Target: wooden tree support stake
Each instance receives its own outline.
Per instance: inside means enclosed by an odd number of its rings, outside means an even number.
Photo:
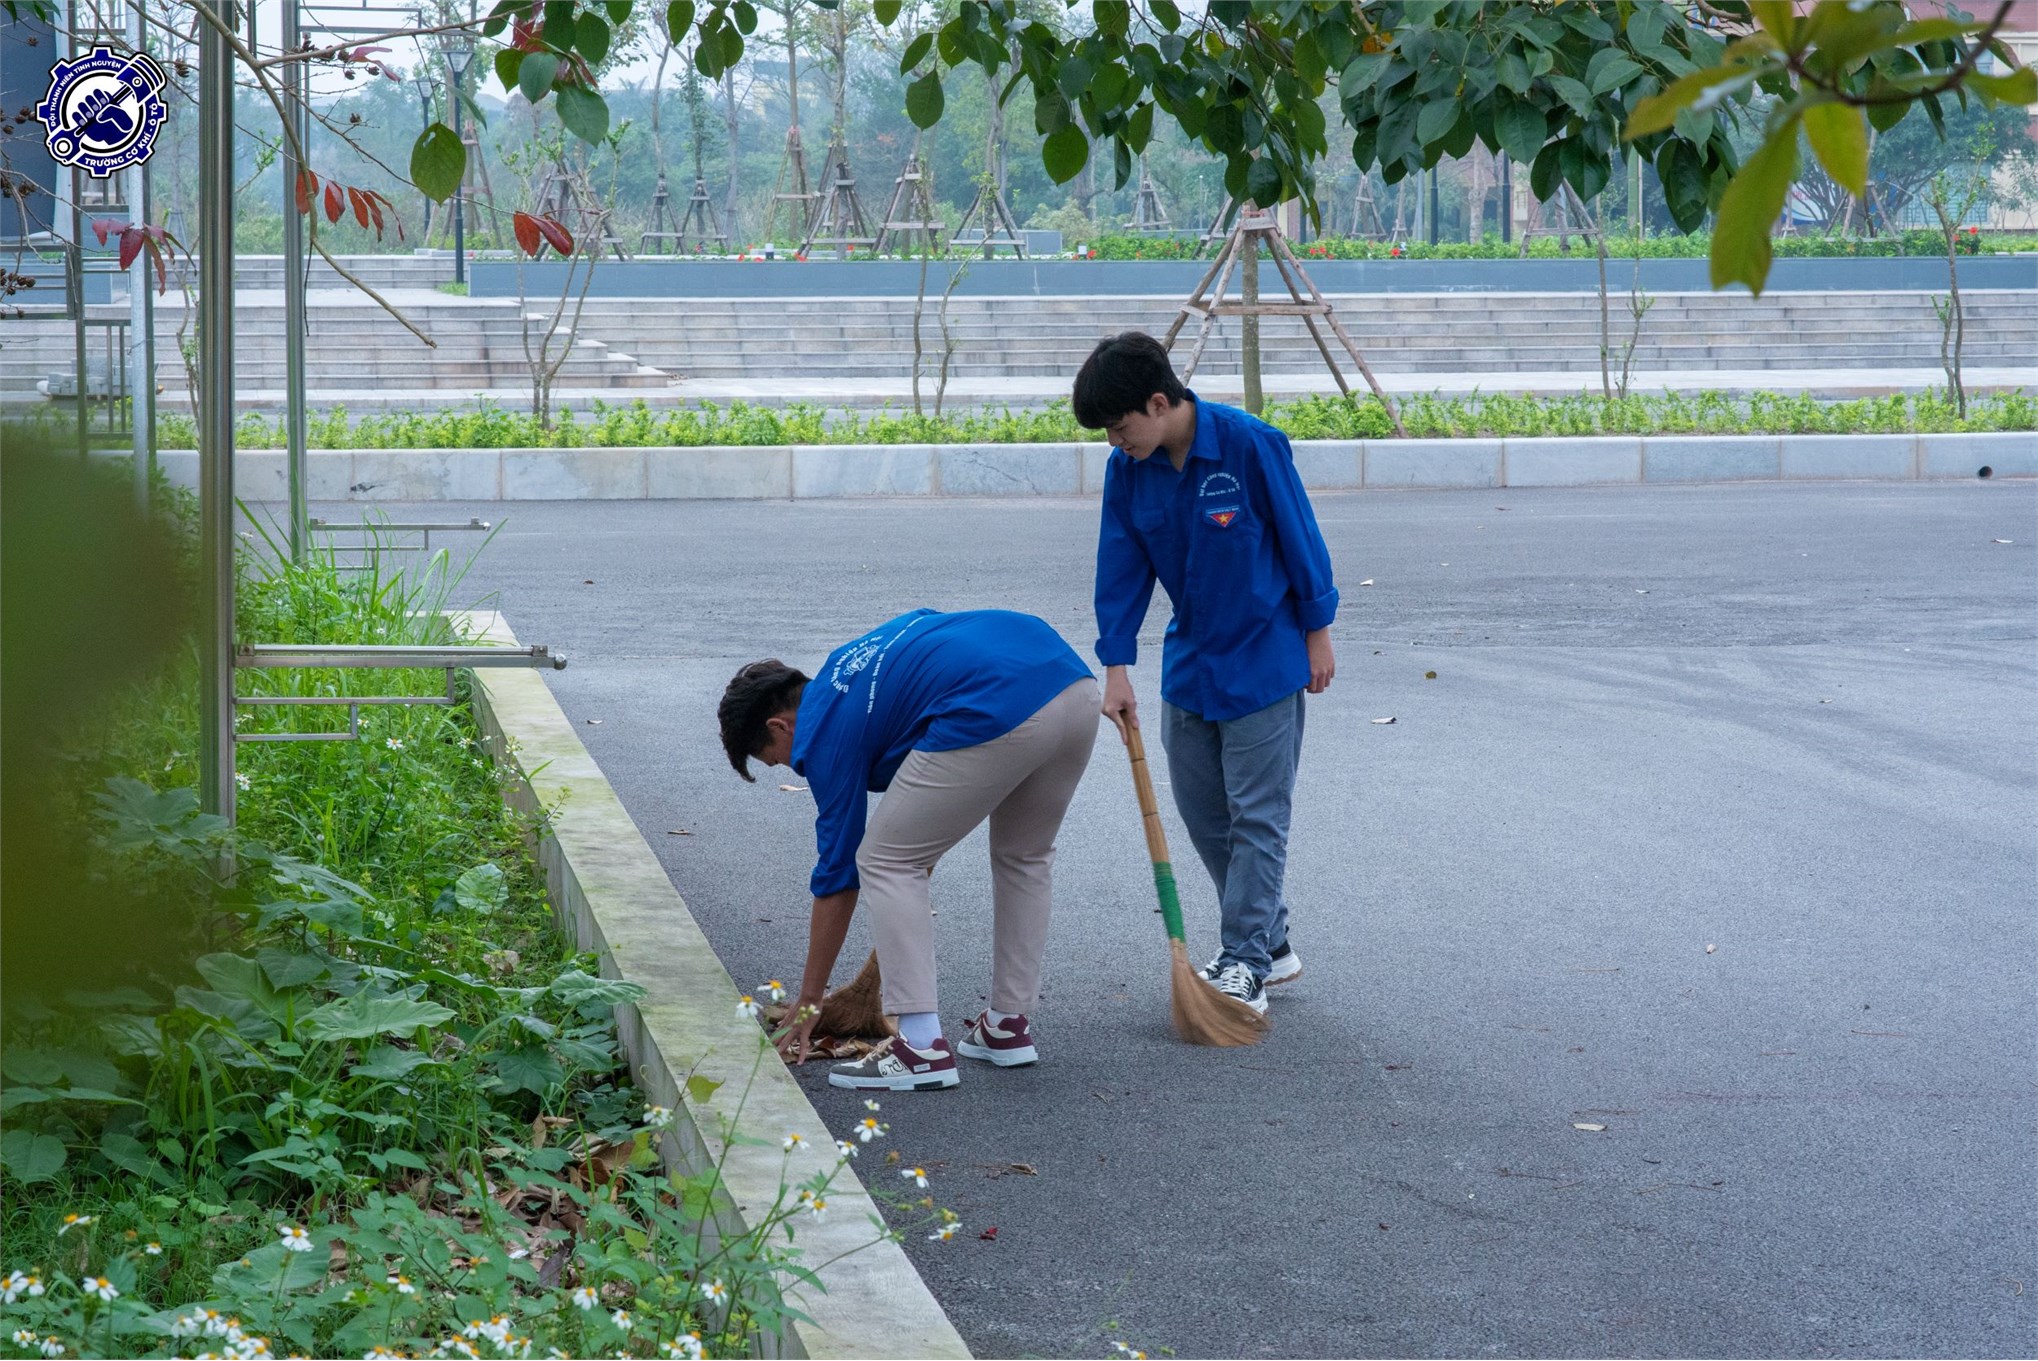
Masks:
[[[1199,318],[1197,333],[1180,375],[1185,385],[1191,380],[1219,316],[1300,316],[1342,393],[1348,397],[1352,391],[1318,324],[1326,325],[1357,367],[1374,396],[1381,402],[1398,436],[1407,438],[1397,407],[1379,383],[1356,344],[1336,316],[1332,306],[1294,256],[1274,216],[1249,202],[1241,205],[1235,223],[1220,252],[1187,301],[1183,302],[1162,343],[1171,351],[1189,317]],[[1232,302],[1225,299],[1231,276],[1245,252],[1258,249],[1263,236],[1290,295],[1289,301]]]

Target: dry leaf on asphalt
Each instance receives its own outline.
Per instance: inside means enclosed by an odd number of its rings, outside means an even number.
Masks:
[[[1377,717],[1370,720],[1373,725],[1386,725],[1396,723],[1397,719],[1391,715],[1386,717]]]
[[[1424,673],[1424,679],[1429,680],[1433,680],[1437,678],[1438,674],[1435,670],[1431,670]]]
[[[1603,1124],[1587,1122],[1573,1122],[1572,1127],[1577,1130],[1592,1132],[1603,1132],[1607,1127]]]
[[[687,829],[680,828],[669,830],[667,834],[671,836],[691,836],[695,834]]]

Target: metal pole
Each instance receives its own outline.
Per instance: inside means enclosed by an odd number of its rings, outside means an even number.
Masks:
[[[455,283],[465,284],[464,237],[464,206],[467,170],[464,165],[461,182],[456,186],[454,208]],[[455,139],[464,146],[462,115],[461,83],[467,65],[449,53],[447,63],[453,77],[453,87],[450,93]]]
[[[155,399],[152,267],[147,251],[138,255],[130,272],[130,323],[126,373],[130,411],[134,490],[137,508],[146,516],[150,502],[150,480],[154,453]],[[143,227],[149,225],[149,176],[146,159],[126,171],[126,193],[131,223]],[[131,0],[126,7],[126,37],[132,50],[145,53],[147,41],[139,0]]]
[[[234,65],[225,27],[233,18],[218,0],[193,0],[202,13],[199,71],[200,411],[201,608],[200,793],[202,808],[232,821],[235,812],[234,673],[234,626],[233,351]]]
[[[1439,241],[1439,167],[1432,167],[1428,172],[1428,210],[1427,237],[1429,244],[1436,245]]]
[[[285,312],[287,485],[289,506],[288,540],[292,561],[303,561],[308,546],[307,457],[305,398],[305,349],[307,336],[304,223],[297,206],[297,185],[303,166],[289,136],[283,138],[283,279]],[[284,65],[285,116],[299,140],[308,135],[307,120],[303,118],[303,72],[301,63],[289,62]],[[300,0],[283,0],[281,45],[285,53],[295,52],[300,42]]]

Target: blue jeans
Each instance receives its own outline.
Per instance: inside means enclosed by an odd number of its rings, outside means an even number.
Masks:
[[[1162,735],[1175,802],[1193,844],[1214,882],[1221,905],[1221,963],[1244,963],[1262,978],[1269,972],[1272,953],[1287,943],[1287,907],[1282,893],[1293,793],[1304,729],[1304,691],[1299,691],[1261,710],[1234,720],[1213,722],[1171,704],[1163,703]]]

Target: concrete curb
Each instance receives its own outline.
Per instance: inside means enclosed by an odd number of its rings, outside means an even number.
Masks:
[[[465,501],[583,499],[827,499],[849,497],[1091,496],[1101,491],[1107,444],[726,446],[631,448],[313,451],[309,456],[309,497],[326,501]],[[2038,476],[2038,432],[1910,435],[1702,435],[1547,438],[1300,441],[1293,448],[1304,481],[1311,489],[1509,487],[1763,480],[1973,478],[1984,465],[1996,476]],[[287,499],[284,454],[267,449],[238,454],[236,476],[240,495],[259,501]],[[195,487],[196,455],[189,451],[164,451],[159,458],[171,481]]]
[[[538,672],[482,669],[473,673],[477,716],[496,762],[515,775],[508,795],[515,807],[544,819],[537,848],[555,913],[582,949],[600,953],[602,974],[644,984],[646,1001],[617,1011],[622,1047],[648,1099],[673,1110],[675,1119],[663,1142],[667,1164],[701,1174],[722,1158],[726,1199],[717,1206],[718,1230],[743,1234],[786,1188],[832,1162],[834,1137],[777,1057],[763,1052],[760,1028],[735,1010],[739,991]],[[878,1210],[851,1169],[844,1168],[830,1194],[830,1216],[800,1223],[801,1263],[834,1262],[819,1272],[827,1293],[794,1288],[787,1301],[812,1321],[789,1321],[780,1335],[760,1340],[768,1355],[819,1358],[969,1357],[966,1345],[896,1242],[871,1242]],[[489,642],[515,644],[515,637],[498,614],[469,615]],[[725,1084],[704,1103],[696,1103],[683,1089],[690,1073]],[[723,1124],[741,1105],[744,1133],[763,1136],[761,1146],[727,1141]],[[787,1132],[800,1133],[810,1150],[786,1166],[778,1140]]]

